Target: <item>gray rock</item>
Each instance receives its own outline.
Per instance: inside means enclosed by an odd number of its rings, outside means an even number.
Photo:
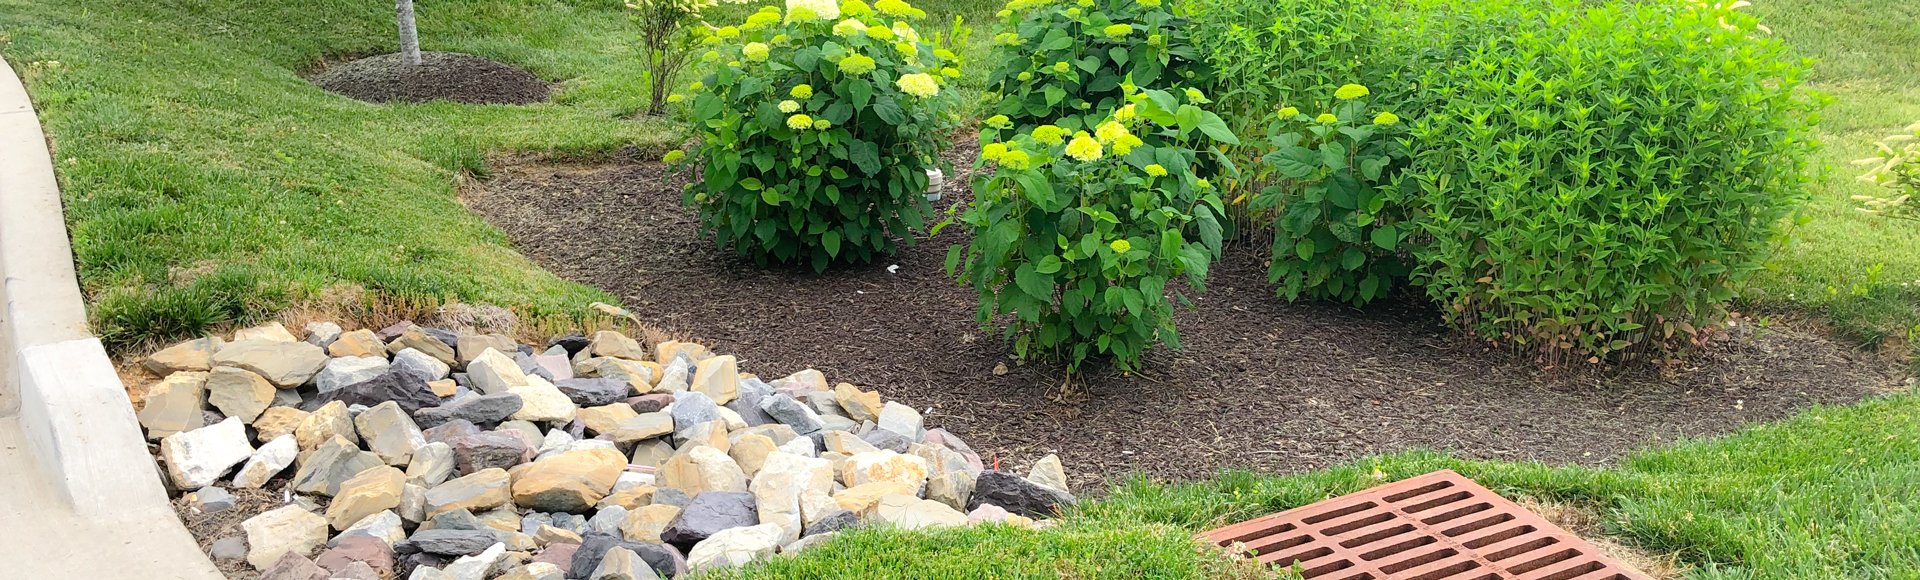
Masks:
[[[888,402],[884,406],[878,418],[877,423],[879,428],[899,434],[912,442],[918,442],[922,436],[924,420],[918,411],[908,406],[895,402]]]
[[[439,406],[422,409],[414,414],[415,420],[425,426],[437,426],[456,419],[479,425],[493,425],[505,420],[523,407],[524,402],[520,395],[513,393],[498,393],[500,394],[474,396],[446,403]]]
[[[420,429],[397,403],[389,401],[378,405],[354,418],[356,430],[367,449],[378,455],[389,465],[405,468],[410,463],[415,450],[427,444]]]
[[[552,514],[552,525],[555,527],[583,535],[587,532],[587,525],[588,521],[586,517],[576,514],[561,512]]]
[[[423,435],[429,443],[439,442],[451,445],[452,441],[470,434],[481,432],[482,430],[470,422],[462,420],[452,420],[437,426],[423,429]],[[417,415],[416,423],[420,422]]]
[[[737,394],[735,399],[723,405],[739,415],[748,427],[771,424],[778,422],[762,408],[762,403],[774,394],[773,387],[757,379],[744,379],[737,381]]]
[[[586,578],[590,580],[658,580],[657,572],[648,565],[634,552],[623,547],[615,546],[606,553],[600,565]]]
[[[677,429],[683,429],[696,425],[722,420],[718,406],[706,394],[695,391],[675,392],[675,401],[669,410]]]
[[[452,367],[438,359],[417,349],[407,348],[394,355],[391,365],[392,370],[417,378],[422,382],[429,382],[447,378]]]
[[[805,527],[802,537],[808,537],[823,534],[827,534],[854,527],[859,524],[859,516],[853,512],[844,510],[836,510],[818,518],[812,524]]]
[[[456,467],[455,457],[451,446],[442,442],[431,442],[416,449],[406,470],[407,481],[426,487],[431,487],[442,483],[452,475]]]
[[[534,366],[534,370],[528,372],[536,372],[548,377],[550,381],[568,380],[575,377],[572,365],[565,354],[530,354],[529,358]]]
[[[212,356],[211,364],[215,366],[231,366],[255,372],[281,388],[297,387],[307,382],[326,365],[329,359],[324,349],[304,342],[285,342],[263,339],[253,339],[228,343]]]
[[[860,436],[861,439],[880,449],[893,451],[897,453],[905,453],[912,444],[912,441],[898,433],[885,429],[874,429]]]
[[[526,438],[517,434],[498,431],[486,431],[458,438],[450,444],[454,451],[458,473],[469,474],[489,468],[507,469],[532,460],[534,456],[534,450],[527,442]]]
[[[192,494],[195,507],[206,513],[215,513],[231,509],[235,506],[235,500],[231,493],[220,487],[206,487]]]
[[[596,532],[617,535],[621,535],[620,526],[628,514],[628,510],[624,507],[616,505],[602,508],[589,519],[586,526],[588,532]]]
[[[681,490],[673,488],[661,487],[656,490],[652,503],[656,504],[669,505],[682,508],[687,507],[692,501],[692,497]]]
[[[552,525],[552,515],[544,512],[533,512],[522,517],[521,524],[521,533],[529,535],[534,535],[541,527]]]
[[[469,555],[481,553],[498,541],[491,529],[468,530],[456,529],[443,529],[437,528],[418,532],[395,546],[395,550],[400,553],[423,552],[446,555]]]
[[[969,511],[984,503],[999,506],[1012,513],[1038,518],[1051,517],[1063,506],[1069,506],[1075,503],[1075,498],[1068,492],[1049,488],[1032,482],[1017,475],[991,470],[981,472],[975,482],[973,494],[968,503]]]
[[[409,375],[389,371],[372,379],[319,394],[307,404],[305,410],[311,411],[329,402],[337,400],[353,405],[375,406],[392,400],[410,415],[423,408],[441,405],[441,399],[433,393],[427,383]]]
[[[625,400],[630,394],[632,387],[627,381],[616,378],[568,378],[553,381],[554,385],[577,405],[584,408],[602,406]]]
[[[310,322],[304,327],[305,337],[304,341],[315,346],[324,348],[330,345],[339,338],[343,331],[339,325],[329,322]]]
[[[929,443],[943,446],[961,455],[971,467],[972,471],[977,474],[984,469],[984,463],[976,452],[961,439],[942,428],[936,428],[925,431],[924,440]]]
[[[661,537],[664,542],[686,549],[724,529],[757,525],[759,522],[755,497],[749,492],[706,491],[698,494],[662,532]]]
[[[583,534],[583,543],[575,552],[568,573],[568,578],[585,579],[600,566],[608,552],[616,547],[624,548],[639,556],[659,577],[670,578],[688,575],[687,564],[681,552],[669,545],[626,541],[616,536],[597,533]]]
[[[388,372],[389,364],[385,358],[375,357],[342,357],[330,359],[314,378],[314,386],[323,394],[357,383],[365,382]]]
[[[831,392],[821,391],[816,391],[808,394],[805,403],[824,419],[829,416],[834,417],[849,418],[849,414],[841,407]]]
[[[461,530],[474,531],[487,529],[471,511],[465,508],[456,508],[436,515],[430,518],[433,530]]]
[[[822,414],[821,419],[823,426],[821,431],[810,435],[817,435],[822,432],[831,431],[847,431],[851,432],[858,428],[860,424],[848,417]]]
[[[776,393],[761,400],[760,409],[776,422],[790,426],[797,434],[805,435],[821,431],[823,424],[819,416],[814,410],[785,393]]]
[[[304,462],[300,463],[291,484],[293,491],[300,493],[311,493],[331,496],[338,493],[341,484],[362,472],[385,464],[377,454],[364,451],[343,437],[335,436],[310,453]]]
[[[233,536],[214,541],[209,548],[209,553],[215,560],[237,560],[244,559],[247,553],[247,547],[243,538],[239,536]]]

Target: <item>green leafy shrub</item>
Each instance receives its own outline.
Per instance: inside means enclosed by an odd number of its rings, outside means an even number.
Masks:
[[[697,173],[683,200],[699,210],[703,225],[722,244],[759,262],[808,262],[818,271],[835,261],[865,262],[895,250],[894,236],[910,242],[914,231],[925,227],[927,170],[936,167],[944,129],[954,125],[952,92],[942,88],[948,79],[959,77],[957,54],[922,37],[903,20],[925,15],[900,0],[881,0],[874,8],[855,0],[838,7],[829,0],[792,0],[784,17],[771,6],[748,18],[744,26],[720,28],[713,37],[723,41],[703,56],[716,70],[694,85],[690,108],[697,148],[692,156],[670,151],[668,160]]]
[[[1398,252],[1401,239],[1415,231],[1397,176],[1406,165],[1410,153],[1400,138],[1405,132],[1398,117],[1391,112],[1370,110],[1364,85],[1346,84],[1311,115],[1290,106],[1280,110],[1269,127],[1267,144],[1274,149],[1261,160],[1274,179],[1250,204],[1251,210],[1275,209],[1275,237],[1269,276],[1284,298],[1332,299],[1359,305],[1384,294],[1410,271]]]
[[[716,0],[627,0],[626,5],[631,12],[630,17],[639,28],[639,51],[646,68],[646,78],[651,91],[647,114],[660,115],[665,113],[668,86],[690,61],[708,31],[701,12],[717,5]],[[728,0],[729,3],[739,3],[745,0]]]
[[[1510,5],[1536,24],[1483,40],[1455,62],[1426,70],[1420,83],[1433,105],[1412,123],[1413,161],[1404,178],[1413,180],[1407,212],[1420,224],[1412,282],[1441,304],[1446,318],[1485,337],[1593,359],[1634,347],[1663,348],[1699,338],[1722,321],[1738,284],[1759,268],[1780,221],[1803,203],[1816,99],[1797,90],[1810,67],[1730,4],[1607,4],[1588,7],[1564,1],[1546,9]]]
[[[950,248],[947,271],[972,284],[980,294],[979,318],[984,325],[1003,314],[1018,356],[1065,359],[1071,372],[1092,355],[1108,355],[1123,369],[1135,368],[1144,350],[1160,340],[1178,349],[1179,341],[1166,294],[1168,282],[1184,275],[1190,289],[1201,288],[1210,263],[1220,252],[1222,204],[1213,185],[1192,172],[1202,150],[1236,141],[1219,118],[1205,112],[1179,92],[1148,90],[1136,94],[1090,134],[1047,124],[1023,131],[1006,141],[984,143],[980,164],[994,163],[991,173],[977,181],[975,202],[958,218],[973,234],[970,246]]]
[[[1872,166],[1868,172],[1859,176],[1862,180],[1889,188],[1893,191],[1887,197],[1867,196],[1855,196],[1856,200],[1863,203],[1863,211],[1891,217],[1920,220],[1920,200],[1915,197],[1920,194],[1920,122],[1905,127],[1906,133],[1889,136],[1876,144],[1877,152],[1875,156],[1854,161],[1855,165]]]
[[[1142,88],[1206,85],[1208,76],[1201,54],[1188,43],[1186,21],[1167,0],[1012,0],[1001,13],[1006,30],[995,38],[997,67],[987,79],[988,88],[1001,96],[994,112],[1012,122],[1005,133],[991,136],[997,139],[1044,123],[1074,130],[1088,129],[1106,118],[1113,110],[1126,104],[1127,92],[1122,86],[1130,82]]]

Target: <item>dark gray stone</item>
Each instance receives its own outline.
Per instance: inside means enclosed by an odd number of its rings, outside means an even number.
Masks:
[[[557,345],[563,347],[570,358],[576,355],[587,348],[591,345],[591,339],[579,333],[574,333],[563,336],[554,338],[549,341],[548,345],[553,346]]]
[[[537,532],[539,528],[545,525],[552,525],[553,519],[551,514],[542,512],[533,512],[522,517],[521,522],[521,533],[529,535],[533,535]]]
[[[599,566],[608,551],[615,547],[622,547],[634,552],[662,578],[672,578],[686,575],[688,571],[685,559],[680,551],[669,545],[628,541],[613,535],[591,532],[583,536],[583,542],[574,553],[571,565],[567,572],[567,579],[585,579]]]
[[[399,570],[412,570],[422,567],[443,568],[456,558],[444,555],[425,553],[421,553],[409,554],[397,557]]]
[[[458,474],[467,475],[489,468],[508,469],[531,460],[534,453],[524,437],[500,431],[484,431],[455,439],[450,444],[454,451]]]
[[[450,347],[458,344],[460,333],[450,330],[427,327],[422,327],[426,334],[436,339]]]
[[[372,407],[388,401],[394,401],[410,415],[423,408],[439,406],[442,400],[433,393],[426,383],[411,375],[390,370],[385,374],[371,379],[317,395],[303,406],[303,410],[311,412],[332,401],[338,400],[350,405],[361,405]]]
[[[980,472],[975,484],[974,492],[967,505],[969,512],[984,503],[997,505],[1012,513],[1038,518],[1055,516],[1061,506],[1069,506],[1075,503],[1075,499],[1070,493],[1041,486],[1016,475],[992,470]]]
[[[902,435],[883,429],[875,429],[860,435],[860,438],[880,449],[893,451],[897,453],[906,453],[913,442]]]
[[[774,389],[769,385],[757,379],[745,379],[739,381],[735,400],[729,402],[724,406],[738,414],[749,427],[775,423],[777,421],[762,408],[762,402],[774,394]]]
[[[380,330],[376,332],[376,336],[384,342],[391,342],[416,325],[410,321],[401,321]]]
[[[598,532],[617,535],[621,533],[620,526],[628,515],[628,510],[624,507],[616,505],[601,509],[588,520],[586,527],[589,532]]]
[[[417,532],[407,539],[397,543],[394,548],[396,552],[403,553],[423,552],[446,555],[473,555],[484,551],[497,541],[495,534],[490,530],[435,529]]]
[[[651,394],[628,398],[623,400],[628,404],[638,413],[644,414],[661,410],[672,404],[674,400],[673,394],[662,393],[660,394]]]
[[[491,395],[481,395],[443,404],[437,407],[422,409],[414,414],[415,423],[424,428],[440,425],[455,419],[464,420],[476,425],[494,425],[505,420],[521,409],[524,403],[520,395],[513,393],[500,393]]]
[[[680,489],[662,487],[657,489],[651,503],[657,504],[670,505],[677,507],[686,508],[691,502],[693,498]]]
[[[558,528],[567,530],[575,533],[585,535],[588,519],[581,515],[562,512],[552,513],[552,525]]]
[[[671,410],[671,415],[674,420],[676,431],[704,423],[721,420],[721,416],[718,412],[719,408],[708,395],[697,391],[683,391],[675,394],[675,401]]]
[[[821,431],[823,424],[814,412],[803,403],[784,393],[777,393],[763,399],[759,406],[767,415],[775,421],[789,426],[798,434],[806,435]]]
[[[231,509],[235,506],[235,500],[231,493],[220,487],[207,487],[194,492],[194,498],[195,506],[203,512],[210,513],[216,513]]]
[[[436,515],[430,519],[434,529],[461,530],[478,531],[486,528],[470,510],[464,508],[457,508]]]
[[[720,531],[731,528],[758,525],[756,500],[750,492],[737,492],[706,491],[698,494],[662,532],[661,537],[664,542],[686,549]]]
[[[577,405],[584,408],[602,406],[622,401],[628,397],[632,389],[631,385],[624,380],[615,378],[571,378],[553,381],[556,387],[564,393]]]
[[[472,388],[471,380],[467,372],[455,372],[450,375],[450,378],[456,382],[456,388],[471,390]]]
[[[858,514],[847,510],[836,510],[818,519],[812,524],[805,527],[802,537],[812,536],[825,533],[829,533],[855,527],[859,522]]]

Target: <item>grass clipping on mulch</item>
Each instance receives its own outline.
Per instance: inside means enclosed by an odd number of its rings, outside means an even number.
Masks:
[[[328,68],[311,79],[314,84],[326,90],[359,100],[377,103],[397,102],[416,103],[442,100],[473,104],[501,104],[522,105],[547,101],[551,88],[542,80],[519,68],[470,54],[442,52],[423,52],[420,65],[408,66],[403,63],[399,54],[385,54],[352,61]]]

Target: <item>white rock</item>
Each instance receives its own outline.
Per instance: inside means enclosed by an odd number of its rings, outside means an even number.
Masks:
[[[400,517],[408,522],[417,523],[425,521],[426,499],[427,487],[409,483],[404,485],[401,502],[398,508]]]
[[[744,472],[728,454],[715,448],[702,445],[689,451],[688,456],[698,471],[700,479],[704,484],[704,491],[747,491],[746,478]]]
[[[720,416],[725,423],[729,432],[746,429],[748,426],[742,417],[735,411],[726,407],[718,407],[717,410]]]
[[[656,482],[656,476],[650,473],[646,474],[628,471],[623,471],[617,480],[610,494],[617,493],[629,489],[648,486],[654,486]]]
[[[365,517],[341,532],[337,537],[346,537],[352,535],[364,535],[380,539],[391,545],[405,539],[406,535],[403,525],[403,518],[390,509],[382,511]]]
[[[874,514],[876,519],[903,529],[916,529],[930,527],[966,526],[969,522],[968,516],[941,502],[904,495],[889,495],[881,498]]]
[[[452,475],[456,467],[456,460],[454,452],[449,444],[442,442],[433,442],[420,447],[415,450],[406,471],[406,475],[409,482],[429,488],[436,486],[445,481]]]
[[[319,347],[326,348],[339,338],[343,331],[339,325],[329,322],[310,322],[303,328],[306,335],[305,342]]]
[[[528,375],[522,372],[513,358],[494,349],[489,348],[467,365],[468,377],[474,388],[484,394],[495,394],[509,391],[514,388],[529,386]]]
[[[235,332],[233,339],[236,342],[244,340],[268,340],[280,342],[294,342],[298,340],[280,323],[276,321],[259,326],[239,330]]]
[[[478,555],[464,556],[445,566],[442,571],[452,580],[486,580],[490,572],[505,553],[506,547],[504,543],[496,543]]]
[[[389,367],[388,360],[380,357],[341,357],[328,360],[325,366],[314,378],[314,383],[319,392],[324,393],[372,379],[386,373]]]
[[[1049,454],[1038,461],[1033,465],[1026,479],[1033,483],[1056,490],[1067,491],[1068,485],[1061,460],[1056,454]]]
[[[778,446],[778,450],[783,452],[806,457],[817,457],[818,454],[812,437],[797,437],[784,444]]]
[[[239,418],[229,418],[217,424],[168,436],[161,443],[161,457],[166,461],[168,473],[176,487],[185,490],[196,490],[214,483],[230,469],[249,458],[254,450],[245,434],[245,425]]]
[[[832,513],[843,510],[840,504],[831,497],[830,493],[816,490],[807,490],[800,495],[800,506],[804,524],[809,526],[817,522],[823,517]]]
[[[877,420],[877,427],[902,435],[912,442],[921,440],[923,432],[923,419],[919,412],[911,407],[895,402],[886,402]]]
[[[250,549],[246,560],[258,569],[266,569],[287,552],[295,552],[304,556],[327,540],[328,525],[325,518],[310,512],[296,505],[289,505],[260,514],[242,522]]]
[[[775,524],[782,531],[777,543],[782,545],[798,540],[804,528],[801,497],[806,491],[831,492],[834,479],[831,461],[775,451],[768,454],[761,468],[748,487],[755,497],[760,524]]]
[[[781,535],[781,528],[771,523],[752,526],[731,528],[720,531],[695,545],[687,556],[689,567],[696,572],[746,564],[757,558],[772,556],[781,544],[777,541]]]
[[[407,348],[394,355],[390,368],[401,371],[418,378],[423,382],[430,382],[447,378],[451,370],[450,365],[417,349]]]
[[[234,477],[234,486],[238,488],[259,488],[265,485],[271,478],[292,464],[297,457],[299,450],[296,438],[289,433],[275,438],[257,449]]]
[[[523,405],[520,410],[514,413],[510,418],[514,420],[563,422],[571,422],[576,416],[578,408],[566,394],[541,377],[523,375],[522,380],[528,383],[524,386],[511,387],[507,392],[520,395]]]
[[[427,566],[421,566],[414,569],[407,580],[451,580],[451,577],[441,570]]]

